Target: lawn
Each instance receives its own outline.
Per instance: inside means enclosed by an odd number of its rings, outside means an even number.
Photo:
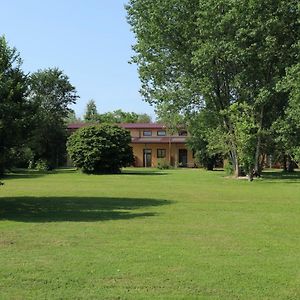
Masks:
[[[223,172],[206,172],[202,170],[171,170],[165,171],[138,169],[130,169],[119,175],[85,175],[73,170],[63,170],[48,174],[33,172],[19,172],[8,176],[3,180],[5,185],[0,187],[0,299],[245,299],[300,299],[300,175],[282,176],[277,173],[267,173],[264,178],[250,182],[225,178]]]

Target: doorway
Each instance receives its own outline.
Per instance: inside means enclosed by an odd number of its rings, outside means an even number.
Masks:
[[[152,150],[150,149],[144,149],[143,152],[143,166],[146,167],[151,167],[152,165]]]
[[[187,167],[188,158],[187,149],[179,149],[179,166],[182,167]]]

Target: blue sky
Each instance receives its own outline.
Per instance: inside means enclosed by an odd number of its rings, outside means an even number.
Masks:
[[[76,86],[80,98],[74,108],[78,116],[83,115],[87,101],[91,99],[95,99],[99,112],[111,111],[120,108],[126,111],[145,112],[154,116],[153,108],[141,99],[139,92],[140,84],[136,66],[127,64],[134,52],[130,48],[134,41],[134,37],[126,20],[126,12],[124,8],[125,0],[13,0],[0,0],[1,13],[0,24],[0,35],[4,34],[10,46],[15,46],[20,53],[23,60],[23,69],[27,72],[33,72],[39,69],[51,67],[59,67],[68,75],[72,84]]]

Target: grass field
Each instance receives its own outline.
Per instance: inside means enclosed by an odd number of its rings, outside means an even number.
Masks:
[[[0,187],[0,299],[243,299],[300,299],[300,174],[282,177],[276,173],[268,173],[262,179],[251,182],[225,178],[223,172],[206,172],[202,170],[175,170],[163,171],[139,169],[128,169],[125,174],[92,176],[81,174],[72,170],[62,170],[52,174],[44,174],[33,172],[21,172],[10,175],[3,180],[5,185]]]

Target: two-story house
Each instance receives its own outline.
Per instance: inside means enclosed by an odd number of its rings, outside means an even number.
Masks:
[[[176,134],[170,135],[167,129],[164,125],[155,123],[128,123],[124,124],[117,124],[131,133],[131,145],[133,149],[133,153],[135,158],[135,162],[134,166],[139,167],[156,167],[160,159],[166,161],[172,166],[193,167],[195,166],[195,164],[192,151],[188,149],[186,145],[187,131],[180,128]],[[68,129],[71,133],[81,127],[86,126],[86,124],[72,124],[68,126]]]

